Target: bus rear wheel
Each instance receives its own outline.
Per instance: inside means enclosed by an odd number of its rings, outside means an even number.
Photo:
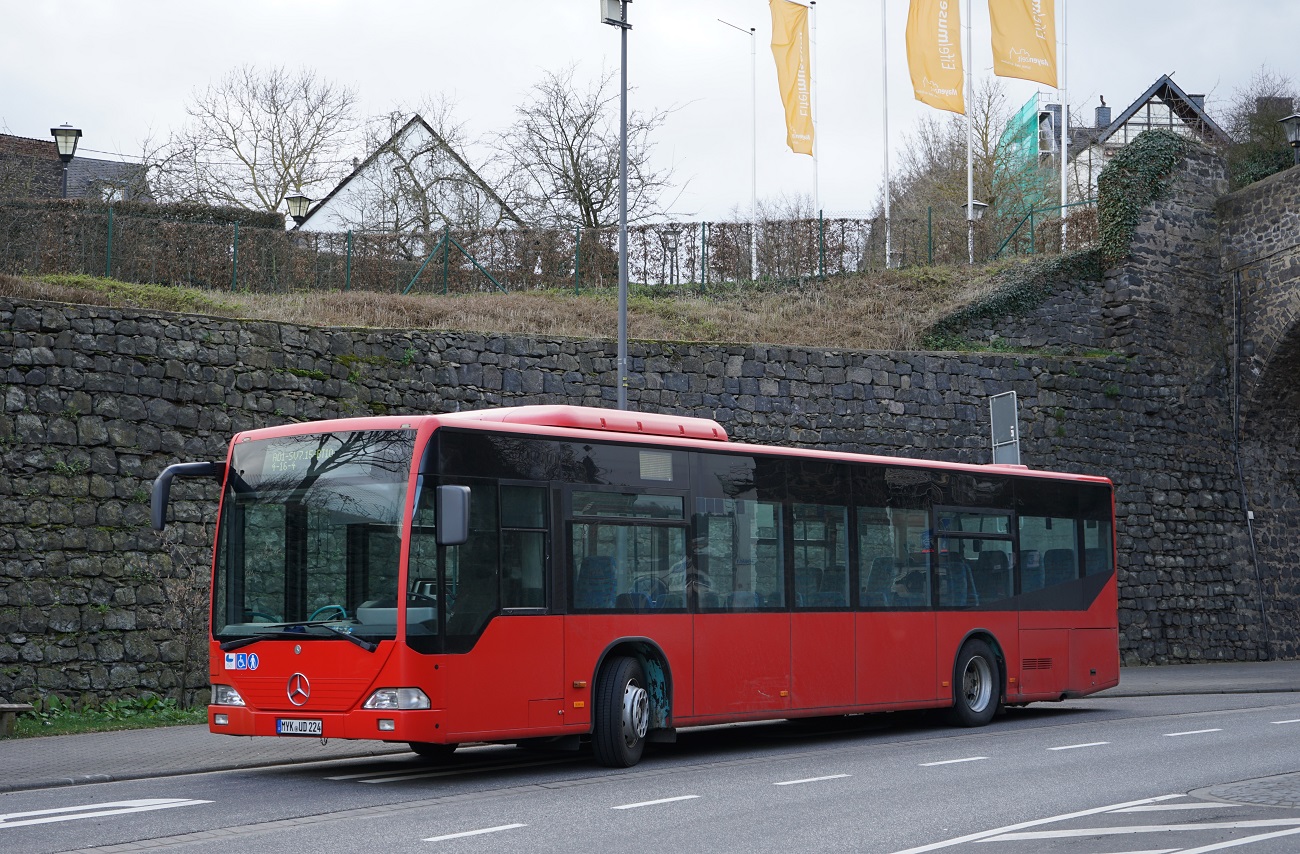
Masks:
[[[971,639],[964,644],[957,658],[954,669],[954,700],[950,715],[951,720],[957,725],[969,727],[983,726],[990,722],[998,710],[1002,694],[999,664],[989,644],[980,639]]]
[[[597,685],[592,741],[595,757],[600,764],[609,767],[631,767],[639,761],[644,750],[650,715],[649,695],[645,687],[644,671],[638,660],[628,657],[621,657],[608,663],[602,670]]]
[[[450,744],[415,742],[408,742],[410,749],[422,758],[433,761],[442,762],[448,761],[457,748],[458,744]]]

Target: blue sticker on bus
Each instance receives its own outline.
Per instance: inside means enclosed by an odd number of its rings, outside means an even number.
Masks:
[[[226,653],[224,656],[224,665],[226,670],[257,670],[260,664],[260,659],[256,653]]]

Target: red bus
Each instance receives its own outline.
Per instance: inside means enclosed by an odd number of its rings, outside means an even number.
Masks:
[[[986,725],[1002,706],[1083,696],[1118,684],[1117,598],[1112,487],[1106,478],[736,443],[712,420],[569,406],[525,406],[441,415],[361,418],[279,426],[237,434],[224,463],[181,463],[164,471],[154,486],[153,522],[162,528],[173,477],[215,477],[223,484],[212,571],[210,730],[234,735],[305,736],[407,742],[420,755],[442,757],[466,742],[536,743],[545,739],[590,740],[598,762],[623,768],[638,762],[646,741],[673,740],[677,728],[719,723],[945,707],[958,725]]]

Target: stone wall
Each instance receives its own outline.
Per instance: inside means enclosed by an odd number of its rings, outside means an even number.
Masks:
[[[533,403],[614,404],[613,342],[522,336],[315,328],[109,308],[0,301],[0,698],[31,700],[47,692],[85,699],[139,691],[202,694],[205,573],[211,544],[215,486],[182,480],[173,493],[173,523],[161,537],[147,527],[148,496],[153,477],[171,462],[221,458],[232,432],[281,422],[376,413],[433,412]],[[1273,597],[1294,587],[1295,567],[1274,558],[1290,545],[1263,542],[1256,562],[1241,496],[1223,280],[1215,250],[1214,163],[1195,154],[1176,172],[1170,194],[1138,229],[1133,258],[1095,282],[1049,282],[1046,305],[1088,307],[1065,318],[1045,309],[989,327],[1041,338],[1071,343],[1077,355],[845,351],[785,347],[631,343],[631,407],[717,418],[736,439],[971,462],[988,462],[987,398],[1014,389],[1021,402],[1022,458],[1030,466],[1110,476],[1117,483],[1121,645],[1127,663],[1256,659],[1295,649],[1300,613]],[[1279,498],[1279,512],[1294,513],[1294,489]],[[1268,436],[1254,440],[1262,456],[1269,454]]]
[[[1230,381],[1240,403],[1233,417],[1240,445],[1241,474],[1249,508],[1253,511],[1254,565],[1261,579],[1272,654],[1287,657],[1300,656],[1300,644],[1291,628],[1300,618],[1300,451],[1300,425],[1295,414],[1300,408],[1300,169],[1292,168],[1222,198],[1219,202],[1222,291],[1231,328],[1229,362],[1234,368]]]

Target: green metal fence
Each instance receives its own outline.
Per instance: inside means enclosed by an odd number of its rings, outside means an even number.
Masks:
[[[111,206],[95,204],[48,206],[0,203],[0,271],[17,274],[84,273],[131,281],[266,293],[309,290],[360,290],[407,293],[466,293],[496,290],[571,288],[578,293],[617,286],[617,229],[445,229],[439,232],[398,234],[302,232],[229,223],[205,223],[117,211]],[[668,222],[629,228],[629,282],[682,290],[751,280],[751,234],[756,247],[758,279],[786,281],[875,270],[886,267],[884,222],[879,218],[822,217],[749,222]],[[928,210],[924,218],[895,217],[891,222],[888,267],[967,263],[967,223],[958,216]],[[987,217],[976,224],[977,259],[1059,250],[1059,233],[1054,246],[1039,210],[1020,217]],[[1077,211],[1079,243],[1085,246],[1095,232]]]

